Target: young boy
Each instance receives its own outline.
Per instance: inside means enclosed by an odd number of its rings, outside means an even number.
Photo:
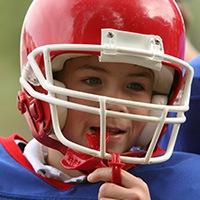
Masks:
[[[8,138],[1,138],[0,155],[0,199],[129,199],[196,199],[200,196],[199,171],[198,157],[192,154],[174,153],[170,159],[180,123],[185,122],[184,113],[188,108],[190,89],[193,73],[192,68],[183,61],[184,49],[184,26],[179,10],[173,0],[134,1],[108,0],[95,1],[89,0],[34,0],[27,13],[22,30],[21,41],[21,76],[20,81],[22,88],[18,95],[18,107],[25,116],[34,139],[26,144],[25,140],[18,135],[14,135]],[[167,124],[175,124],[167,150],[163,151],[157,144],[160,138],[164,134]],[[168,112],[177,112],[176,117],[168,117]]]

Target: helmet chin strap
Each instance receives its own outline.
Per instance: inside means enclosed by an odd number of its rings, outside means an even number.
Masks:
[[[140,151],[128,152],[124,154],[117,153],[113,152],[110,153],[112,158],[110,161],[97,157],[92,156],[75,150],[71,148],[68,148],[66,153],[63,159],[61,160],[61,164],[66,168],[70,170],[78,170],[84,174],[88,175],[89,174],[95,170],[95,169],[105,167],[111,167],[112,169],[112,183],[114,183],[120,185],[121,183],[121,169],[123,169],[127,170],[131,168],[137,166],[134,164],[129,164],[121,163],[120,159],[120,155],[125,155],[129,156],[138,157],[142,156],[146,153]],[[92,148],[96,150],[100,150],[100,132],[98,131],[92,134],[86,134],[86,136],[88,143],[89,148]],[[107,132],[106,134],[106,143],[107,145],[109,139],[109,135]]]
[[[70,170],[78,170],[82,173],[86,175],[87,175],[94,171],[95,169],[105,167],[111,167],[112,169],[112,178],[111,182],[116,184],[121,185],[121,169],[128,170],[137,166],[136,164],[130,163],[122,163],[120,160],[120,155],[132,157],[142,157],[144,156],[146,152],[137,150],[119,154],[121,153],[110,152],[111,156],[111,160],[106,160],[102,158],[92,156],[78,151],[71,148],[68,148],[64,157],[61,161],[61,164],[66,168]],[[100,132],[98,131],[92,134],[86,134],[86,137],[88,142],[88,146],[93,149],[98,150],[100,149]],[[153,156],[159,155],[159,154],[163,153],[161,149],[157,148],[154,153]],[[106,133],[106,144],[108,143],[109,139],[109,135],[110,134]]]

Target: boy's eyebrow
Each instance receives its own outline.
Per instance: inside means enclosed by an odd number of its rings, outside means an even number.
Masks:
[[[150,69],[149,72],[145,71],[133,73],[131,73],[127,76],[130,77],[143,77],[151,79],[155,78],[154,77],[154,75],[152,71]]]
[[[103,73],[110,74],[111,73],[108,69],[102,68],[95,65],[89,65],[85,64],[85,65],[78,67],[77,70],[82,69],[88,69],[100,72],[105,72]]]
[[[150,78],[150,79],[154,78],[154,76],[153,72],[149,69],[147,72],[147,70],[136,72],[135,72],[128,74],[128,77],[143,77]],[[94,65],[89,65],[85,64],[85,65],[78,67],[77,70],[80,69],[88,69],[96,71],[101,72],[108,74],[112,74],[111,73],[108,69],[102,68],[98,66]]]

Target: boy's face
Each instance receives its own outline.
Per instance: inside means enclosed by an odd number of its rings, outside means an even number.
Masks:
[[[131,64],[115,63],[99,63],[97,56],[84,57],[74,58],[67,61],[63,70],[59,74],[59,80],[65,84],[67,88],[88,93],[89,93],[134,101],[151,102],[153,83],[153,74],[151,70]],[[106,129],[109,134],[109,139],[107,147],[107,152],[113,151],[122,153],[127,151],[136,144],[141,131],[145,125],[145,122],[135,121],[123,118],[124,119],[107,117]],[[92,114],[74,110],[68,109],[68,113],[66,123],[63,129],[63,132],[66,138],[76,143],[87,146],[86,133],[90,134],[100,129],[99,124],[99,116]],[[123,105],[117,105],[109,104],[106,109],[127,113],[132,113],[144,115],[148,115],[149,111],[140,108],[129,108]],[[99,107],[99,103],[86,100],[68,97],[69,101],[92,106]]]

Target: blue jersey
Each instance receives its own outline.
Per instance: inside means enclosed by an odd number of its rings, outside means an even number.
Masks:
[[[62,200],[66,199],[71,200],[93,200],[97,199],[98,192],[102,182],[100,182],[93,184],[87,182],[79,184],[70,184],[46,178],[43,177],[35,173],[29,162],[27,161],[18,145],[14,141],[14,139],[22,139],[18,135],[14,135],[8,138],[0,138],[0,200],[8,199],[27,200],[25,199],[44,200]],[[200,163],[199,155],[179,152],[173,154],[172,158],[166,162],[158,164],[146,165],[140,165],[130,170],[130,173],[143,179],[148,184],[152,200],[183,200],[200,199],[200,175],[199,171]]]

